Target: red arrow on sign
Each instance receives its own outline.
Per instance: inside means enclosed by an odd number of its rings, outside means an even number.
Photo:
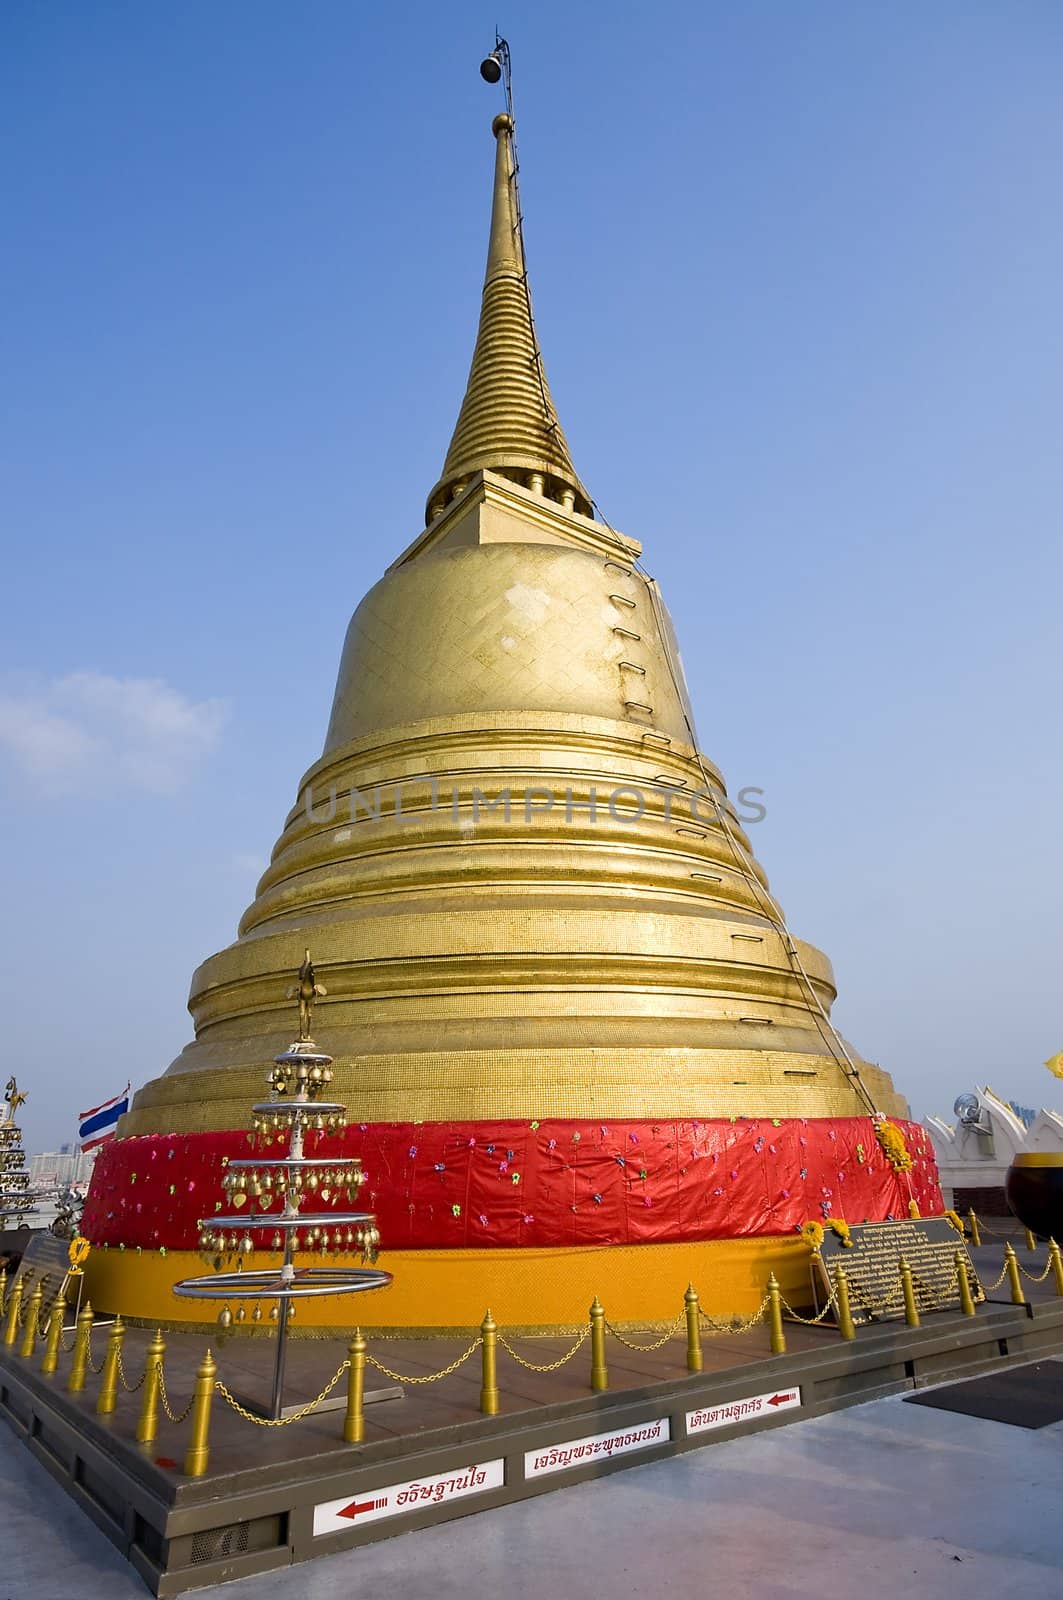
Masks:
[[[783,1394],[776,1394],[767,1400],[767,1404],[776,1407],[782,1404],[795,1400],[797,1396],[795,1392],[790,1392]]]
[[[387,1496],[374,1500],[368,1500],[364,1502],[353,1502],[335,1514],[352,1520],[362,1513],[383,1507],[387,1504]]]

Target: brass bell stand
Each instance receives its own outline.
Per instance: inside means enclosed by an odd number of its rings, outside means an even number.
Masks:
[[[284,1415],[283,1392],[289,1323],[297,1299],[352,1294],[384,1287],[392,1281],[389,1273],[369,1267],[295,1267],[295,1252],[318,1250],[322,1256],[360,1250],[362,1262],[375,1262],[380,1241],[373,1214],[358,1210],[302,1212],[303,1197],[320,1193],[322,1200],[343,1192],[351,1203],[366,1178],[357,1157],[309,1157],[304,1154],[304,1137],[309,1130],[335,1132],[346,1126],[345,1105],[318,1098],[332,1080],[331,1058],[305,1036],[276,1058],[268,1079],[274,1098],[253,1107],[252,1136],[272,1143],[274,1130],[287,1129],[288,1149],[286,1156],[229,1161],[223,1182],[231,1204],[251,1207],[200,1220],[200,1248],[221,1269],[227,1257],[237,1260],[236,1269],[179,1281],[173,1291],[182,1298],[231,1301],[274,1301],[277,1336],[271,1402],[268,1410],[248,1401],[249,1408],[273,1422]],[[265,1248],[282,1251],[279,1269],[241,1271],[240,1258]],[[235,1319],[226,1304],[217,1320],[224,1331],[246,1318],[241,1304]],[[254,1321],[260,1320],[262,1310],[256,1303]]]

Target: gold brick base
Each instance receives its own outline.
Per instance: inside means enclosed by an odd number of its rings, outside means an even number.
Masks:
[[[692,1282],[707,1313],[718,1319],[752,1314],[761,1302],[769,1273],[774,1271],[787,1298],[800,1304],[808,1299],[808,1248],[800,1238],[778,1236],[652,1245],[557,1249],[390,1251],[381,1257],[380,1265],[395,1276],[389,1289],[348,1296],[301,1302],[293,1331],[309,1336],[343,1333],[356,1325],[382,1333],[431,1336],[476,1327],[489,1307],[502,1328],[541,1331],[582,1327],[595,1294],[612,1322],[636,1325],[671,1323],[682,1309],[684,1291]],[[195,1252],[142,1253],[94,1250],[86,1266],[86,1292],[97,1312],[117,1312],[130,1321],[166,1327],[212,1326],[221,1302],[178,1300],[171,1291],[175,1280],[206,1274],[203,1263]],[[251,1256],[248,1268],[276,1265],[273,1256]],[[271,1304],[262,1302],[264,1320]]]

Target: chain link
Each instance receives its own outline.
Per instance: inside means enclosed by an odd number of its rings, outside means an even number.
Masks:
[[[1020,1274],[1032,1283],[1038,1284],[1044,1282],[1052,1271],[1052,1262],[1050,1259],[1043,1272],[1039,1276],[1029,1272],[1022,1266],[1021,1262],[1017,1262]]]
[[[521,1357],[501,1332],[497,1334],[498,1341],[506,1351],[519,1365],[532,1372],[547,1373],[557,1370],[575,1356],[590,1335],[590,1325],[588,1324],[568,1351],[555,1361],[545,1364],[533,1364]]]
[[[91,1372],[96,1375],[102,1374],[105,1363],[106,1357],[102,1358],[98,1365],[93,1359],[92,1352],[92,1328],[90,1327],[86,1350],[87,1360],[87,1364]]]
[[[147,1362],[139,1380],[134,1384],[130,1384],[126,1376],[122,1351],[119,1346],[117,1362],[117,1370],[120,1381],[126,1392],[132,1394],[138,1392],[145,1382],[148,1371],[148,1366]]]
[[[265,1427],[282,1427],[301,1420],[315,1410],[329,1395],[345,1372],[350,1368],[350,1360],[346,1358],[321,1392],[310,1402],[288,1416],[275,1419],[262,1417],[244,1407],[232,1394],[221,1379],[217,1379],[214,1386],[234,1411],[250,1422]]]
[[[837,1299],[837,1288],[833,1286],[826,1302],[819,1312],[813,1317],[807,1318],[797,1313],[780,1293],[780,1303],[784,1311],[795,1321],[808,1326],[815,1326],[821,1324],[830,1311],[836,1307]]]
[[[984,1294],[988,1295],[1001,1286],[1007,1274],[1007,1266],[1005,1262],[997,1279],[991,1284],[983,1285]]]
[[[171,1423],[179,1424],[185,1420],[191,1412],[195,1401],[195,1391],[183,1410],[176,1414],[172,1410],[169,1401],[162,1362],[160,1362],[158,1375],[159,1381],[159,1396],[165,1414]]]
[[[605,1319],[605,1327],[620,1343],[630,1350],[638,1352],[651,1352],[659,1349],[678,1332],[680,1325],[684,1323],[686,1315],[685,1311],[680,1313],[668,1330],[657,1340],[647,1345],[637,1344],[627,1339],[609,1321]]]
[[[482,1337],[478,1336],[467,1350],[446,1368],[437,1373],[417,1376],[407,1376],[393,1371],[367,1353],[366,1361],[382,1373],[396,1382],[414,1384],[424,1384],[433,1382],[451,1375],[471,1356],[482,1343]]]
[[[979,1231],[988,1234],[992,1237],[1008,1240],[1013,1240],[1022,1234],[1022,1225],[1016,1222],[1006,1229],[1001,1230],[990,1227],[982,1217],[976,1217]]]
[[[767,1310],[771,1297],[766,1293],[763,1298],[757,1311],[749,1317],[744,1319],[736,1318],[727,1323],[718,1322],[699,1306],[699,1314],[701,1321],[716,1335],[733,1334],[747,1331],[762,1320]]]

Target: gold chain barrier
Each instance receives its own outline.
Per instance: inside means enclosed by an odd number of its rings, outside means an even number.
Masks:
[[[478,1335],[471,1345],[453,1362],[449,1366],[437,1373],[421,1375],[404,1375],[390,1369],[370,1355],[366,1355],[367,1362],[393,1381],[406,1384],[425,1384],[437,1381],[450,1375],[466,1362],[482,1344],[482,1336]]]
[[[769,1294],[766,1292],[757,1310],[747,1318],[735,1318],[725,1323],[717,1321],[708,1313],[699,1307],[699,1317],[702,1324],[714,1335],[738,1334],[748,1331],[763,1319],[769,1304]]]
[[[163,1371],[160,1365],[159,1374],[159,1396],[163,1410],[167,1418],[172,1424],[177,1425],[185,1421],[191,1412],[196,1398],[194,1392],[187,1405],[179,1412],[175,1413],[170,1404]]]
[[[116,1365],[118,1378],[125,1391],[130,1394],[137,1393],[144,1384],[148,1374],[148,1368],[147,1364],[138,1381],[131,1384],[126,1376],[121,1348],[119,1348]]]
[[[67,1388],[72,1395],[83,1392],[90,1371],[103,1377],[94,1409],[104,1416],[116,1411],[120,1389],[131,1395],[143,1390],[135,1434],[141,1444],[155,1441],[161,1411],[175,1427],[193,1417],[192,1434],[185,1458],[186,1476],[201,1476],[208,1470],[210,1409],[216,1392],[238,1416],[258,1426],[276,1428],[298,1423],[318,1410],[347,1373],[347,1397],[341,1437],[350,1445],[364,1439],[364,1383],[367,1364],[400,1385],[427,1385],[450,1377],[481,1350],[482,1372],[479,1409],[483,1415],[498,1415],[502,1401],[497,1376],[497,1346],[526,1371],[549,1375],[571,1362],[590,1340],[590,1388],[597,1393],[609,1389],[605,1339],[611,1334],[624,1348],[639,1354],[656,1353],[686,1328],[686,1364],[688,1371],[702,1371],[701,1334],[738,1335],[767,1320],[772,1354],[786,1353],[783,1313],[804,1327],[818,1327],[834,1312],[842,1339],[856,1338],[850,1303],[852,1290],[843,1264],[834,1265],[828,1298],[814,1316],[803,1316],[785,1299],[773,1273],[758,1307],[751,1315],[719,1322],[702,1308],[692,1284],[687,1289],[682,1310],[657,1338],[645,1343],[629,1337],[609,1321],[596,1296],[587,1322],[571,1345],[553,1360],[537,1363],[525,1358],[487,1312],[475,1338],[453,1361],[437,1372],[404,1375],[371,1355],[358,1329],[345,1358],[316,1397],[280,1419],[262,1417],[241,1403],[220,1377],[210,1350],[198,1368],[193,1393],[183,1409],[175,1410],[168,1395],[164,1369],[165,1344],[158,1329],[146,1349],[144,1369],[136,1382],[130,1382],[124,1363],[125,1327],[119,1315],[109,1326],[106,1353],[98,1366],[92,1359],[93,1309],[87,1301],[78,1313],[71,1346],[62,1338],[66,1307],[62,1293],[57,1294],[46,1316],[42,1317],[45,1283],[38,1279],[27,1297],[23,1280],[0,1284],[0,1318],[5,1346],[19,1345],[20,1356],[31,1357],[42,1334],[46,1343],[42,1372],[51,1375],[57,1372],[62,1352],[73,1350]],[[976,1315],[966,1254],[955,1251],[956,1288],[944,1294],[925,1285],[902,1256],[897,1262],[905,1321],[918,1328],[921,1314],[958,1303],[963,1316]],[[986,1291],[992,1293],[1008,1280],[1013,1304],[1025,1304],[1021,1279],[1043,1284],[1053,1275],[1057,1294],[1063,1298],[1063,1255],[1054,1240],[1048,1240],[1049,1260],[1039,1275],[1022,1268],[1010,1241],[1005,1244],[1003,1269]],[[860,1311],[871,1316],[898,1314],[896,1300],[876,1305],[860,1291]]]
[[[612,1324],[606,1318],[605,1326],[610,1334],[617,1339],[620,1344],[633,1351],[644,1353],[656,1351],[677,1334],[680,1328],[686,1321],[686,1312],[685,1308],[661,1337],[650,1344],[639,1344],[629,1340]]]
[[[795,1311],[785,1299],[780,1294],[780,1302],[787,1315],[794,1321],[805,1326],[816,1326],[821,1324],[827,1316],[837,1306],[837,1290],[835,1286],[824,1305],[816,1315],[811,1317],[805,1317]]]
[[[215,1378],[214,1387],[222,1396],[232,1409],[245,1419],[260,1426],[274,1428],[286,1426],[301,1420],[317,1409],[332,1391],[351,1364],[349,1358],[344,1360],[319,1394],[311,1401],[289,1415],[275,1419],[261,1417],[243,1406],[235,1397],[220,1378]]]
[[[513,1347],[500,1330],[497,1335],[499,1344],[519,1365],[532,1372],[541,1373],[550,1373],[559,1369],[574,1357],[586,1342],[590,1335],[591,1330],[589,1322],[566,1353],[552,1362],[541,1364],[532,1363],[524,1359]]]

